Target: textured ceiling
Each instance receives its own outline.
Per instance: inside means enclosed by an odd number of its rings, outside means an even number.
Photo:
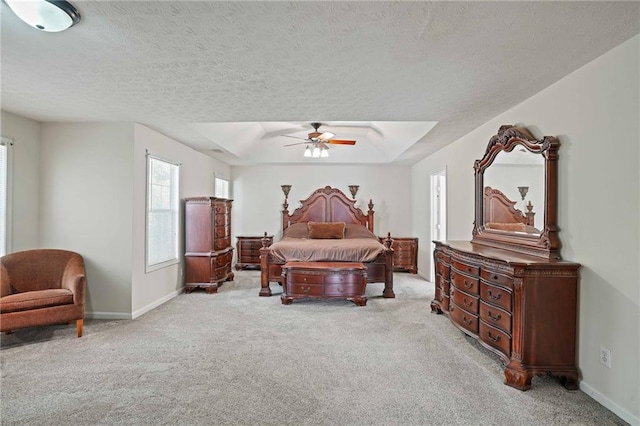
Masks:
[[[309,122],[318,121],[339,126],[338,137],[358,136],[356,147],[332,147],[332,161],[346,163],[381,163],[412,164],[517,104],[639,32],[639,2],[300,2],[75,1],[83,20],[65,33],[40,33],[19,21],[2,2],[2,109],[41,121],[123,121],[143,124],[232,165],[302,161],[300,147],[281,148],[294,139],[270,136],[291,128],[295,135],[305,134]]]

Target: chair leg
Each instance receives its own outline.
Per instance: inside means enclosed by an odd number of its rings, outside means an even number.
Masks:
[[[83,319],[78,319],[76,322],[77,332],[77,336],[78,338],[82,337],[83,329]]]

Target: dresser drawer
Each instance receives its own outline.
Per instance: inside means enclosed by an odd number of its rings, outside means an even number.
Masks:
[[[502,352],[506,357],[510,357],[511,351],[511,340],[510,336],[506,333],[498,329],[487,324],[483,321],[480,321],[479,328],[479,336],[482,341],[495,348]]]
[[[228,214],[231,210],[231,205],[227,203],[223,202],[214,202],[213,205],[213,209],[216,214]]]
[[[215,238],[214,241],[214,250],[222,250],[230,246],[231,238],[232,237],[227,237],[223,238]]]
[[[468,312],[450,300],[450,304],[449,309],[451,319],[457,324],[469,331],[477,335],[478,331],[478,317],[475,315]]]
[[[309,274],[297,272],[289,272],[287,275],[287,279],[290,283],[307,284],[324,284],[324,276],[319,274]]]
[[[473,296],[466,293],[457,289],[451,289],[450,293],[451,300],[457,305],[462,307],[466,310],[471,313],[478,314],[478,296]]]
[[[288,287],[287,288],[286,294],[294,294],[304,296],[324,296],[324,289],[323,285],[304,284],[298,283],[293,283],[289,282],[284,284]]]
[[[488,282],[492,284],[499,285],[507,287],[511,289],[513,288],[513,278],[510,276],[494,272],[490,270],[483,269],[481,272],[481,278]]]
[[[481,300],[479,306],[480,315],[480,319],[486,323],[498,328],[507,333],[511,336],[511,314],[508,312],[494,306],[488,304]]]
[[[324,286],[324,296],[331,297],[348,297],[352,295],[363,294],[365,293],[365,286],[366,284],[361,277],[360,282],[336,283],[326,283]]]
[[[214,260],[215,267],[220,267],[231,263],[232,256],[232,252],[229,252],[222,255],[216,256]]]
[[[460,271],[473,276],[478,276],[479,274],[479,266],[457,260],[456,259],[452,259],[452,266],[459,271]]]
[[[226,214],[216,214],[215,217],[215,222],[217,225],[226,226],[230,225],[230,215]]]
[[[451,274],[451,283],[455,286],[464,291],[471,294],[478,294],[479,290],[479,278],[473,278],[466,275],[460,273],[452,269]]]
[[[226,225],[224,226],[216,226],[214,236],[217,238],[222,238],[230,236],[230,226]]]
[[[215,269],[215,279],[217,280],[221,280],[226,279],[227,276],[230,271],[230,265],[226,265],[222,267],[220,267]]]
[[[485,283],[483,280],[480,285],[480,298],[490,304],[500,307],[509,312],[512,310],[511,292],[504,287],[500,287]]]
[[[449,267],[446,265],[440,262],[439,261],[436,265],[436,273],[440,275],[445,279],[449,279]]]

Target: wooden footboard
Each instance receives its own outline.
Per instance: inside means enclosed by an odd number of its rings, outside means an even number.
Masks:
[[[387,242],[385,242],[385,251],[378,256],[374,261],[363,263],[367,269],[367,283],[385,282],[385,286],[383,292],[383,297],[388,298],[394,298],[395,294],[393,288],[393,250]],[[270,287],[270,283],[276,283],[283,284],[282,269],[284,262],[274,258],[269,247],[267,246],[268,242],[263,239],[263,246],[260,250],[261,272],[261,287],[259,295],[267,297],[272,295]]]

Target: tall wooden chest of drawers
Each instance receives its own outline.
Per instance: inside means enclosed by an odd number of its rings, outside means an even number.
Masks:
[[[475,245],[468,242],[436,242],[434,257],[436,271],[435,286],[435,297],[431,304],[432,311],[446,314],[455,325],[468,335],[475,338],[484,346],[498,355],[505,365],[505,383],[522,390],[530,389],[532,376],[550,373],[559,377],[567,389],[576,389],[578,376],[576,365],[577,293],[579,264],[530,256],[501,249]]]
[[[267,247],[273,243],[273,236],[237,236],[236,253],[237,258],[235,268],[239,270],[249,267],[250,268],[260,268],[260,250],[262,247],[262,239],[266,238],[268,242]]]
[[[392,246],[394,253],[393,259],[394,263],[394,271],[406,271],[416,275],[418,271],[417,265],[418,245],[418,238],[402,237],[392,237],[393,241]],[[380,242],[383,242],[385,238],[379,237]]]
[[[185,255],[186,277],[185,289],[188,293],[197,287],[202,287],[209,293],[215,293],[220,285],[225,281],[233,280],[234,276],[231,265],[233,260],[233,248],[231,244],[231,216],[232,200],[213,197],[194,197],[185,199]]]

